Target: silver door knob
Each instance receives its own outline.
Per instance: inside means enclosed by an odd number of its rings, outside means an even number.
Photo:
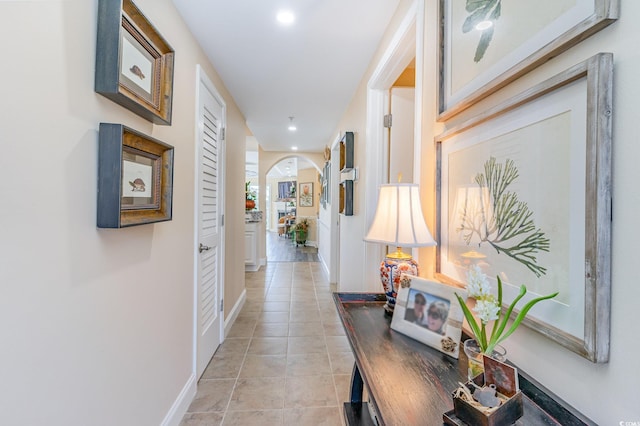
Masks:
[[[199,246],[199,252],[202,253],[203,251],[207,251],[211,249],[212,247],[207,246],[200,243]]]

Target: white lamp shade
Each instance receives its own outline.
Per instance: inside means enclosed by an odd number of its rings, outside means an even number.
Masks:
[[[433,246],[437,244],[433,238],[426,224],[422,211],[419,195],[419,187],[415,184],[399,184],[386,184],[380,186],[377,208],[373,222],[364,240],[370,242],[374,242],[401,247],[416,247]]]

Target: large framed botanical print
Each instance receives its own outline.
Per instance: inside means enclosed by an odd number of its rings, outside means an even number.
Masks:
[[[440,24],[439,77],[440,81],[438,103],[439,120],[443,121],[462,111],[478,101],[615,21],[619,14],[619,0],[546,0],[524,1],[482,0],[440,0],[439,14]]]
[[[521,283],[529,289],[525,301],[558,291],[559,295],[548,303],[536,305],[522,322],[593,362],[607,362],[609,349],[611,196],[611,138],[613,54],[601,53],[540,84],[437,137],[438,156],[437,193],[438,240],[437,267],[439,278],[459,283],[464,281],[469,266],[478,264],[489,277],[500,276],[503,282],[503,302],[508,306],[518,294]]]

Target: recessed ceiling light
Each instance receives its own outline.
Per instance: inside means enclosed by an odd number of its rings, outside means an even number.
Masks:
[[[294,22],[295,18],[294,14],[291,11],[287,10],[282,10],[277,13],[277,19],[281,24],[288,25],[292,24]]]
[[[288,127],[288,130],[291,131],[296,131],[297,129],[297,128],[293,120],[295,119],[293,118],[295,117],[291,116],[288,118],[290,119],[290,123]]]
[[[478,30],[482,31],[487,29],[493,26],[493,22],[489,20],[485,20],[478,23],[475,27]]]
[[[298,147],[297,146],[293,146],[290,148],[294,151],[297,151],[298,149]]]

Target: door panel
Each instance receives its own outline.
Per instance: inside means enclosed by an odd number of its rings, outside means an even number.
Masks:
[[[402,182],[407,183],[413,183],[414,143],[415,90],[414,88],[401,88],[395,87],[391,89],[391,114],[393,118],[390,134],[389,171],[389,183],[394,183],[398,182],[398,175],[402,174]]]
[[[221,341],[222,316],[221,311],[221,251],[221,239],[222,231],[220,226],[222,209],[220,193],[221,181],[220,154],[223,142],[223,121],[224,106],[204,83],[200,83],[198,155],[198,224],[197,246],[198,251],[196,325],[197,336],[196,347],[196,374],[200,377]]]

